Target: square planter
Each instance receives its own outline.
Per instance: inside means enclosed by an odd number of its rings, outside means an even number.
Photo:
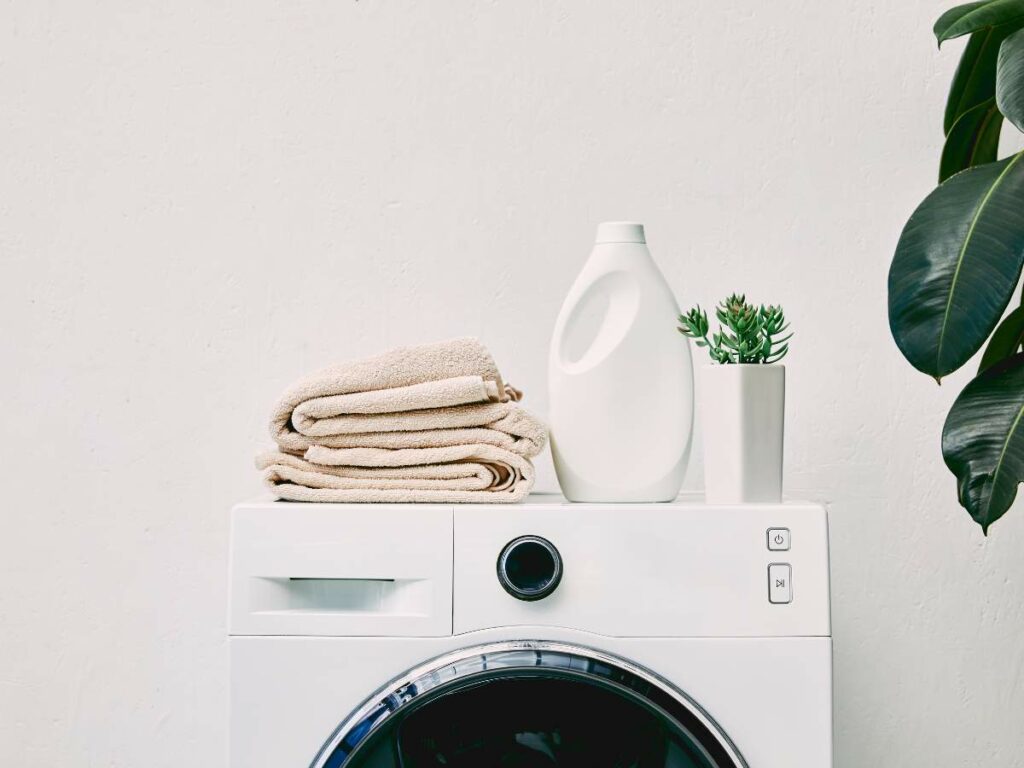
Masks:
[[[701,371],[700,409],[704,449],[706,499],[708,503],[721,504],[781,501],[782,489],[785,394],[785,367],[777,364],[728,364],[704,366]]]

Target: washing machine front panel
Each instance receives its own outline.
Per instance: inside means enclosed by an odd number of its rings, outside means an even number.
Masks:
[[[427,505],[286,504],[269,502],[236,506],[232,519],[229,632],[233,635],[370,636],[446,636],[452,633],[452,601],[453,515],[451,506]]]
[[[812,504],[753,505],[713,507],[701,504],[594,505],[590,504],[531,504],[510,514],[495,515],[493,508],[459,507],[454,512],[454,601],[453,628],[456,633],[516,624],[566,627],[618,637],[769,637],[830,635],[827,517],[823,507]],[[518,599],[495,573],[511,542],[535,538],[559,554],[558,584],[541,599]],[[535,578],[527,584],[544,585]]]
[[[552,628],[502,628],[451,638],[375,638],[235,637],[231,639],[231,768],[274,768],[317,765],[332,753],[331,740],[361,719],[360,706],[373,706],[384,680],[402,680],[434,658],[491,643],[518,642],[530,638],[605,652],[651,672],[685,695],[698,711],[704,713],[714,732],[722,734],[751,768],[828,768],[831,764],[831,641],[827,638],[727,639],[672,639],[608,638]],[[538,739],[554,731],[535,728]],[[458,734],[447,734],[451,748]],[[516,718],[499,721],[511,727]]]
[[[476,688],[446,691],[391,723],[408,722],[407,765],[431,757],[467,754],[468,744],[508,746],[511,732],[525,733],[534,747],[506,757],[535,758],[557,738],[577,751],[595,747],[616,718],[657,735],[645,760],[685,768],[779,768],[831,767],[831,642],[829,625],[827,523],[824,509],[811,503],[712,508],[695,502],[654,505],[570,505],[535,500],[512,508],[431,505],[251,504],[237,506],[232,519],[230,634],[231,685],[230,768],[331,767],[337,747],[329,742],[344,729],[386,681],[406,676],[432,659],[489,643],[550,642],[622,658],[621,668],[650,670],[706,720],[701,728],[678,717],[648,716],[661,706],[621,685],[568,671],[475,678]],[[556,719],[557,705],[531,715],[513,706],[498,720],[464,714],[532,698],[571,704],[592,688],[606,698],[587,741],[582,720]],[[623,737],[606,744],[636,758],[638,745]],[[466,723],[469,730],[443,732],[437,725],[445,716]]]
[[[230,632],[234,635],[398,636],[442,636],[516,624],[562,627],[617,637],[746,637],[829,636],[830,630],[826,510],[812,503],[721,507],[682,503],[658,505],[585,505],[533,503],[499,513],[493,506],[387,505],[295,504],[284,510],[279,503],[240,505],[233,516]]]
[[[313,768],[422,768],[443,765],[453,768],[475,768],[482,765],[524,766],[585,765],[591,768],[746,768],[736,748],[703,709],[667,681],[629,661],[594,649],[547,641],[508,641],[467,648],[432,660],[382,687],[344,721],[313,762]]]

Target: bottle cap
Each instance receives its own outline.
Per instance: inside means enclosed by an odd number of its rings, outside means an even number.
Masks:
[[[596,243],[634,243],[645,244],[646,242],[643,223],[625,221],[615,221],[598,224]]]

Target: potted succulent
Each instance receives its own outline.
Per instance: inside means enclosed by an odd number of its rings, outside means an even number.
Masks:
[[[744,295],[733,294],[718,305],[714,313],[722,326],[709,337],[710,328],[707,314],[699,305],[678,318],[680,333],[696,341],[697,346],[708,350],[712,363],[701,369],[700,410],[703,427],[706,499],[711,504],[781,501],[785,396],[785,367],[777,363],[788,353],[788,327],[782,307],[749,304]]]

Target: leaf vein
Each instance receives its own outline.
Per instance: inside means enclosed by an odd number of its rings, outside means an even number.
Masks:
[[[936,369],[941,370],[942,351],[954,297],[962,266],[966,252],[971,243],[975,228],[990,199],[998,188],[1004,178],[1015,165],[1024,155],[1023,150],[1003,170],[989,189],[980,203],[973,216],[966,236],[959,252],[947,300],[942,322],[938,344],[936,350]]]

